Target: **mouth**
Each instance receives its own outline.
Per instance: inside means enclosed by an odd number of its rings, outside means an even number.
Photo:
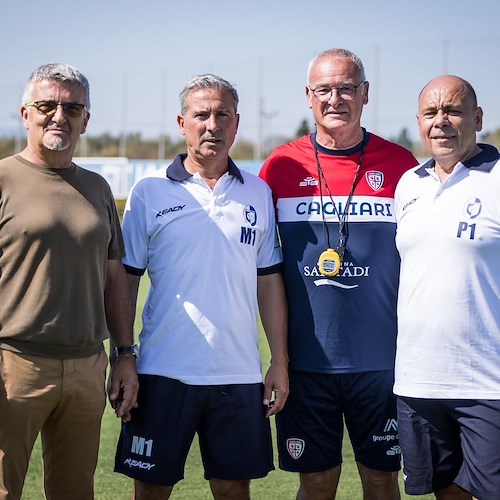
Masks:
[[[57,134],[65,134],[70,133],[66,130],[57,128],[48,128],[50,129],[46,129],[46,132]]]
[[[347,115],[348,114],[346,111],[338,110],[328,110],[323,114],[326,116],[343,117]]]
[[[210,137],[212,138],[207,138],[203,140],[204,143],[215,144],[222,142],[221,139],[216,138],[214,137]]]
[[[446,141],[450,140],[454,138],[454,136],[450,135],[441,135],[439,136],[431,136],[430,139],[436,141]]]

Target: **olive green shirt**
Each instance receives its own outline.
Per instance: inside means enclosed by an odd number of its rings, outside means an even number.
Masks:
[[[37,166],[18,156],[0,160],[0,348],[31,354],[63,358],[86,357],[102,350],[102,341],[108,337],[104,301],[108,259],[119,259],[125,256],[119,221],[112,193],[106,181],[99,175],[72,164],[68,169],[54,169]]]

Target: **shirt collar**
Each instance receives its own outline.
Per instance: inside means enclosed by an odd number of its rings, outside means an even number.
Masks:
[[[482,151],[478,154],[466,161],[462,163],[465,167],[479,171],[488,172],[490,171],[500,158],[500,153],[495,147],[487,144],[478,144]],[[429,175],[429,171],[434,169],[435,165],[435,160],[432,158],[416,169],[415,172],[418,176],[423,177]]]
[[[362,150],[366,146],[370,139],[370,133],[366,131],[366,129],[362,127],[363,137],[362,141],[356,145],[348,149],[329,149],[323,146],[316,141],[317,132],[313,132],[310,136],[312,144],[316,147],[318,151],[324,154],[335,156],[349,156],[357,153]]]
[[[184,165],[184,161],[188,155],[185,153],[176,156],[173,162],[167,167],[166,173],[166,177],[174,181],[181,182],[186,180],[193,176],[187,171]],[[230,157],[228,157],[228,174],[237,178],[243,185],[244,181],[242,174],[239,169]]]

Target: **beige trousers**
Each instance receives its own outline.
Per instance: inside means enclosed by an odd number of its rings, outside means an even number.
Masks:
[[[44,468],[44,481],[46,498],[50,500],[90,500],[94,498],[93,487],[93,478],[97,462],[101,422],[106,400],[104,384],[107,362],[105,351],[89,357],[76,359],[58,359],[17,353],[0,349],[0,500],[20,500],[32,449],[37,437],[41,431]]]

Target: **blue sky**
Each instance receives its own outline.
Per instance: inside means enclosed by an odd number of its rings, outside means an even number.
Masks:
[[[370,85],[370,100],[364,111],[363,126],[385,137],[395,136],[405,126],[414,140],[418,138],[415,116],[417,95],[426,82],[441,73],[453,73],[468,79],[475,88],[485,113],[484,130],[500,129],[500,100],[498,96],[500,77],[500,3],[495,0],[398,0],[319,1],[285,0],[221,1],[87,0],[82,1],[24,0],[4,2],[1,8],[2,28],[0,32],[3,68],[0,84],[0,132],[21,127],[17,117],[24,82],[29,73],[40,64],[57,61],[76,65],[91,82],[92,116],[88,133],[139,131],[148,136],[156,136],[162,131],[178,140],[176,116],[179,111],[178,92],[191,76],[207,72],[216,73],[232,82],[240,94],[240,137],[256,141],[258,133],[292,135],[305,117],[312,124],[304,93],[308,61],[319,52],[330,47],[344,47],[356,52],[363,60]]]

